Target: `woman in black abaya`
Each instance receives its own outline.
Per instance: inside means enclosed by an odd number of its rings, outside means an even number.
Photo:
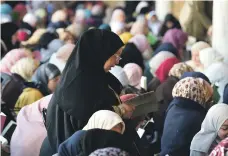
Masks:
[[[112,110],[122,116],[127,116],[133,112],[133,108],[125,104],[121,104],[118,95],[122,88],[120,82],[112,75],[108,71],[117,64],[119,63],[121,53],[123,44],[119,37],[115,34],[109,31],[96,29],[91,29],[83,34],[80,38],[67,63],[62,75],[59,85],[54,93],[47,110],[47,119],[46,124],[48,137],[44,142],[41,149],[41,155],[46,143],[46,145],[50,144],[53,154],[57,153],[58,146],[75,132],[83,128],[93,113],[99,110]]]

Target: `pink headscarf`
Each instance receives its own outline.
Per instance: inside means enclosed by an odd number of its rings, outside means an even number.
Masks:
[[[10,71],[12,66],[18,61],[23,58],[28,57],[32,57],[32,53],[29,51],[25,49],[14,49],[10,51],[4,56],[5,57],[1,60],[0,65],[0,72],[8,73],[12,73]]]
[[[143,73],[141,67],[134,63],[129,63],[124,66],[124,70],[128,78],[129,82],[130,85],[135,87],[139,89],[140,89],[140,84],[141,78]]]
[[[172,57],[174,58],[170,58],[164,61],[159,67],[156,71],[155,73],[157,78],[159,79],[161,83],[165,81],[168,77],[169,72],[172,67],[176,64],[180,62],[176,57]]]
[[[11,156],[39,156],[40,152],[40,149],[43,141],[47,135],[47,131],[44,125],[42,114],[42,112],[43,108],[47,108],[52,96],[52,94],[48,96],[47,96],[36,102],[32,104],[26,106],[21,109],[17,117],[17,126],[12,136],[11,141],[10,148],[11,146]]]
[[[152,50],[148,41],[145,35],[141,34],[138,34],[136,35],[129,40],[130,43],[134,43],[140,52],[143,53],[147,50],[151,52]]]
[[[173,29],[171,29],[166,32],[163,38],[163,43],[167,43],[167,42],[172,44],[175,48],[179,50],[183,48],[188,39],[188,37],[187,33],[186,33],[179,29],[175,28]]]

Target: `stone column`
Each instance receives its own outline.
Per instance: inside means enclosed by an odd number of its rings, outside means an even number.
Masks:
[[[225,59],[225,62],[228,63],[228,16],[227,18],[228,12],[228,1],[225,0],[223,1],[214,0],[213,3],[213,18],[212,43],[213,48],[223,55]]]
[[[172,9],[171,4],[172,2],[171,1],[163,0],[156,0],[155,7],[156,13],[159,19],[159,20],[164,21],[165,17],[168,13],[171,13]]]

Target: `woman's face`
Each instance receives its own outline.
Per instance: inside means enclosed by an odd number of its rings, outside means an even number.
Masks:
[[[53,93],[55,90],[60,78],[60,76],[58,76],[54,78],[50,80],[49,79],[48,85],[48,89]]]
[[[192,60],[195,64],[196,66],[200,66],[201,64],[199,57],[199,52],[195,51],[197,52],[192,52]]]
[[[104,67],[105,72],[109,72],[107,71],[111,70],[111,68],[118,64],[119,64],[119,62],[121,59],[120,55],[122,54],[123,47],[122,47],[113,55],[105,62]]]
[[[220,128],[218,134],[219,138],[223,140],[224,139],[228,137],[228,119],[227,119]]]
[[[173,28],[173,24],[174,26],[173,22],[169,21],[166,22],[166,27],[170,29]]]
[[[111,129],[111,130],[122,134],[122,129],[123,127],[121,123],[118,124]]]

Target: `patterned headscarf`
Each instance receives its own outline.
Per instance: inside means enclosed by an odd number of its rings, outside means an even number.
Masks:
[[[209,101],[213,94],[213,90],[210,85],[209,83],[204,80],[200,78],[187,77],[183,79],[182,79],[176,83],[176,84],[173,89],[172,94],[174,98],[177,97],[181,97],[189,99],[199,103],[200,104],[204,107],[206,107],[206,103]]]
[[[180,79],[182,75],[186,72],[193,72],[193,70],[190,66],[185,63],[181,62],[182,63],[178,63],[174,65],[171,69],[169,73],[169,76],[173,76],[179,78]]]
[[[126,152],[118,148],[114,148],[110,147],[109,148],[99,149],[90,154],[89,156],[128,156],[130,155]]]

